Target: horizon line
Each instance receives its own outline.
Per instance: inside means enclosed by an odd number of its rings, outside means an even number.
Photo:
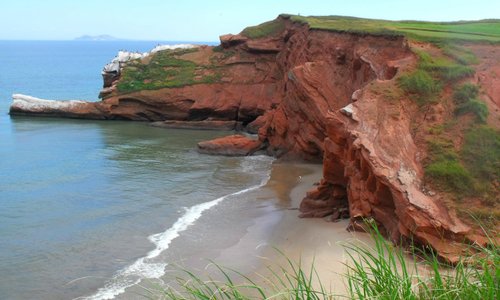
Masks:
[[[179,40],[157,39],[124,39],[102,40],[88,40],[68,39],[6,39],[0,38],[0,41],[54,41],[77,42],[172,42],[195,43],[220,43],[220,40],[214,41],[191,40]]]

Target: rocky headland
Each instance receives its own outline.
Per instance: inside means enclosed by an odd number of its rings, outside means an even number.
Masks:
[[[455,263],[471,243],[483,245],[489,242],[477,227],[461,211],[472,204],[498,215],[499,179],[495,170],[480,190],[473,183],[479,180],[471,167],[471,174],[457,179],[472,183],[465,193],[457,186],[447,184],[448,172],[436,177],[430,167],[440,163],[444,150],[457,154],[450,162],[468,167],[465,147],[470,144],[468,137],[475,130],[494,130],[494,139],[498,139],[500,95],[498,91],[500,84],[500,48],[495,44],[465,41],[456,46],[446,48],[437,42],[411,38],[400,32],[333,29],[312,19],[283,15],[273,21],[245,29],[241,34],[220,36],[220,46],[184,46],[174,49],[163,48],[144,54],[122,53],[103,70],[104,85],[99,102],[72,101],[68,102],[43,100],[16,94],[9,113],[15,114],[96,119],[149,121],[155,126],[175,128],[235,129],[257,134],[257,139],[236,135],[199,144],[199,150],[205,153],[231,155],[248,155],[261,150],[283,159],[299,159],[323,162],[323,179],[306,195],[300,206],[302,217],[350,218],[350,229],[363,230],[366,219],[376,222],[390,240],[402,244],[415,244],[434,249],[442,259]],[[488,113],[479,115],[475,110],[460,112],[462,103],[454,98],[459,87],[467,84],[477,86],[473,101],[479,101]],[[412,89],[412,80],[419,76],[439,81],[433,89]],[[460,56],[475,57],[475,62],[460,62]],[[498,156],[493,156],[492,164],[499,164]],[[491,230],[496,230],[498,225],[494,220]],[[460,73],[454,77],[447,72],[451,71]]]

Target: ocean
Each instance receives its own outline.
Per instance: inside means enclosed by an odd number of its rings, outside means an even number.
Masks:
[[[125,288],[163,276],[172,259],[188,253],[196,255],[196,242],[215,230],[241,223],[241,229],[233,228],[233,232],[244,231],[245,224],[251,222],[232,213],[236,208],[245,210],[245,205],[256,205],[245,200],[245,195],[262,186],[268,180],[273,159],[265,156],[243,157],[239,158],[201,155],[195,151],[196,142],[229,134],[225,132],[186,130],[170,130],[150,127],[140,122],[100,121],[23,117],[9,117],[8,112],[12,94],[21,93],[41,98],[62,100],[79,99],[95,101],[102,85],[101,70],[120,50],[149,51],[159,42],[120,41],[116,42],[39,41],[0,41],[0,294],[2,299],[110,299],[123,294]],[[215,235],[211,242],[221,245]]]

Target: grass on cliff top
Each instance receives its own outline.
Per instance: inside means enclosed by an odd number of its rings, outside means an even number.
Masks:
[[[310,16],[282,15],[282,17],[289,18],[295,22],[307,24],[313,29],[343,32],[365,33],[388,36],[395,35],[404,35],[417,40],[436,42],[449,41],[462,41],[475,42],[479,41],[496,43],[500,42],[500,20],[496,19],[475,21],[441,22],[405,21],[395,21],[381,20],[339,16]]]
[[[249,38],[254,39],[266,37],[275,35],[283,31],[285,27],[284,21],[278,18],[272,21],[266,22],[255,26],[251,26],[244,29],[241,34]]]
[[[215,300],[220,299],[235,300],[265,299],[291,300],[376,299],[401,299],[422,300],[433,299],[454,300],[458,299],[479,300],[497,300],[500,296],[499,280],[500,252],[497,245],[493,244],[487,247],[469,246],[472,256],[470,260],[463,259],[453,266],[441,263],[435,255],[423,253],[420,249],[408,252],[386,241],[375,226],[372,235],[375,242],[374,248],[352,242],[345,245],[347,256],[345,280],[348,295],[341,295],[328,288],[328,278],[321,278],[315,268],[314,263],[310,266],[305,266],[290,259],[282,252],[278,251],[285,259],[285,265],[268,265],[269,276],[261,276],[262,285],[236,270],[225,268],[213,263],[207,266],[214,269],[221,280],[205,279],[188,270],[180,270],[180,275],[176,278],[175,287],[147,289],[145,298],[152,299],[193,300]]]
[[[131,61],[123,68],[120,80],[117,86],[119,92],[125,93],[143,90],[151,90],[165,88],[173,88],[202,83],[211,83],[217,81],[218,77],[216,73],[212,75],[196,76],[197,71],[209,68],[209,66],[199,66],[192,61],[180,59],[182,55],[199,50],[196,47],[191,49],[157,51],[147,63],[140,60]]]

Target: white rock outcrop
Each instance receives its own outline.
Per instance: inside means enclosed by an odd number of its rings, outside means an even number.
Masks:
[[[13,94],[12,97],[13,101],[11,105],[11,110],[15,110],[29,112],[43,112],[53,110],[66,110],[74,108],[74,107],[82,104],[86,104],[87,102],[79,100],[63,100],[65,101],[57,100],[50,100],[42,99],[26,95],[20,94]]]

